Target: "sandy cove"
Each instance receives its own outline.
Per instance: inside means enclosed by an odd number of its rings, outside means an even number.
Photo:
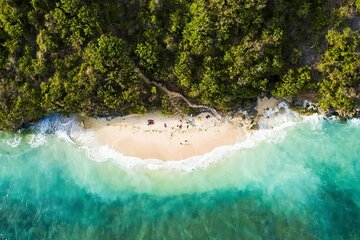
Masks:
[[[235,118],[225,117],[219,120],[207,113],[203,113],[193,117],[189,116],[165,116],[159,113],[149,113],[142,115],[130,115],[109,120],[103,119],[91,118],[78,116],[78,119],[83,127],[89,131],[93,131],[101,144],[107,145],[113,149],[127,156],[133,156],[145,159],[158,159],[167,161],[174,160],[179,160],[207,153],[218,147],[226,145],[231,145],[243,141],[249,134],[244,120],[240,118]],[[258,112],[262,112],[267,108],[273,108],[278,103],[273,99],[258,100]],[[153,124],[149,124],[149,120],[154,120]]]

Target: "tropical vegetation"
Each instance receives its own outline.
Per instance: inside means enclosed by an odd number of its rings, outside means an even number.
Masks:
[[[197,103],[207,105],[221,111],[233,110],[253,102],[257,97],[265,94],[280,97],[292,97],[307,93],[314,93],[321,108],[338,110],[344,116],[356,115],[359,104],[360,78],[359,32],[360,28],[360,0],[327,1],[323,0],[147,0],[140,1],[110,0],[0,0],[0,129],[17,129],[25,123],[55,112],[66,114],[79,113],[91,116],[113,114],[142,113],[150,110],[163,108],[163,112],[173,113],[177,105],[159,89],[146,83],[139,75],[139,71],[151,80],[162,84],[172,91],[178,92]]]

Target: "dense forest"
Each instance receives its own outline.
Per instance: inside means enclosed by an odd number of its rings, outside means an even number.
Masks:
[[[66,114],[81,113],[93,116],[97,115],[139,113],[159,109],[170,114],[180,104],[168,97],[159,89],[144,82],[139,75],[139,71],[149,79],[162,84],[172,91],[179,92],[196,103],[210,106],[222,112],[240,108],[250,104],[260,95],[283,97],[307,94],[317,101],[322,109],[333,110],[344,116],[352,116],[358,112],[360,93],[360,0],[91,0],[0,0],[0,129],[17,129],[25,123],[55,112]],[[189,111],[185,108],[180,105],[180,110]]]

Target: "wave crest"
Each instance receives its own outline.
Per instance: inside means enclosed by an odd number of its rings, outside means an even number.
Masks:
[[[39,147],[46,143],[47,136],[52,135],[76,145],[87,153],[88,157],[97,162],[112,161],[122,168],[129,169],[139,168],[151,170],[160,170],[162,169],[186,172],[203,169],[221,160],[226,155],[244,148],[251,148],[264,141],[275,143],[282,141],[286,136],[287,128],[294,126],[300,123],[308,123],[312,126],[321,127],[323,120],[321,115],[315,114],[308,116],[303,116],[289,109],[288,104],[281,102],[273,109],[268,109],[259,120],[259,130],[250,132],[246,139],[239,143],[218,147],[206,154],[177,161],[164,161],[156,159],[147,159],[145,160],[135,157],[126,156],[110,148],[109,146],[101,145],[97,139],[95,133],[90,130],[85,130],[79,125],[76,116],[66,117],[59,114],[52,115],[45,118],[31,128],[32,132],[27,142],[33,147]]]

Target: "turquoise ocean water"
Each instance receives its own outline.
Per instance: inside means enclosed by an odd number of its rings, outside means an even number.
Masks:
[[[319,116],[301,117],[286,110],[264,117],[260,123],[261,130],[253,134],[242,144],[220,148],[207,155],[174,163],[164,163],[154,160],[143,161],[122,156],[104,147],[90,146],[91,134],[81,132],[72,119],[56,116],[45,119],[30,130],[14,134],[0,133],[0,239],[292,239],[360,239],[360,121],[354,120],[343,122],[333,119],[326,120]],[[80,146],[71,142],[76,138]]]

